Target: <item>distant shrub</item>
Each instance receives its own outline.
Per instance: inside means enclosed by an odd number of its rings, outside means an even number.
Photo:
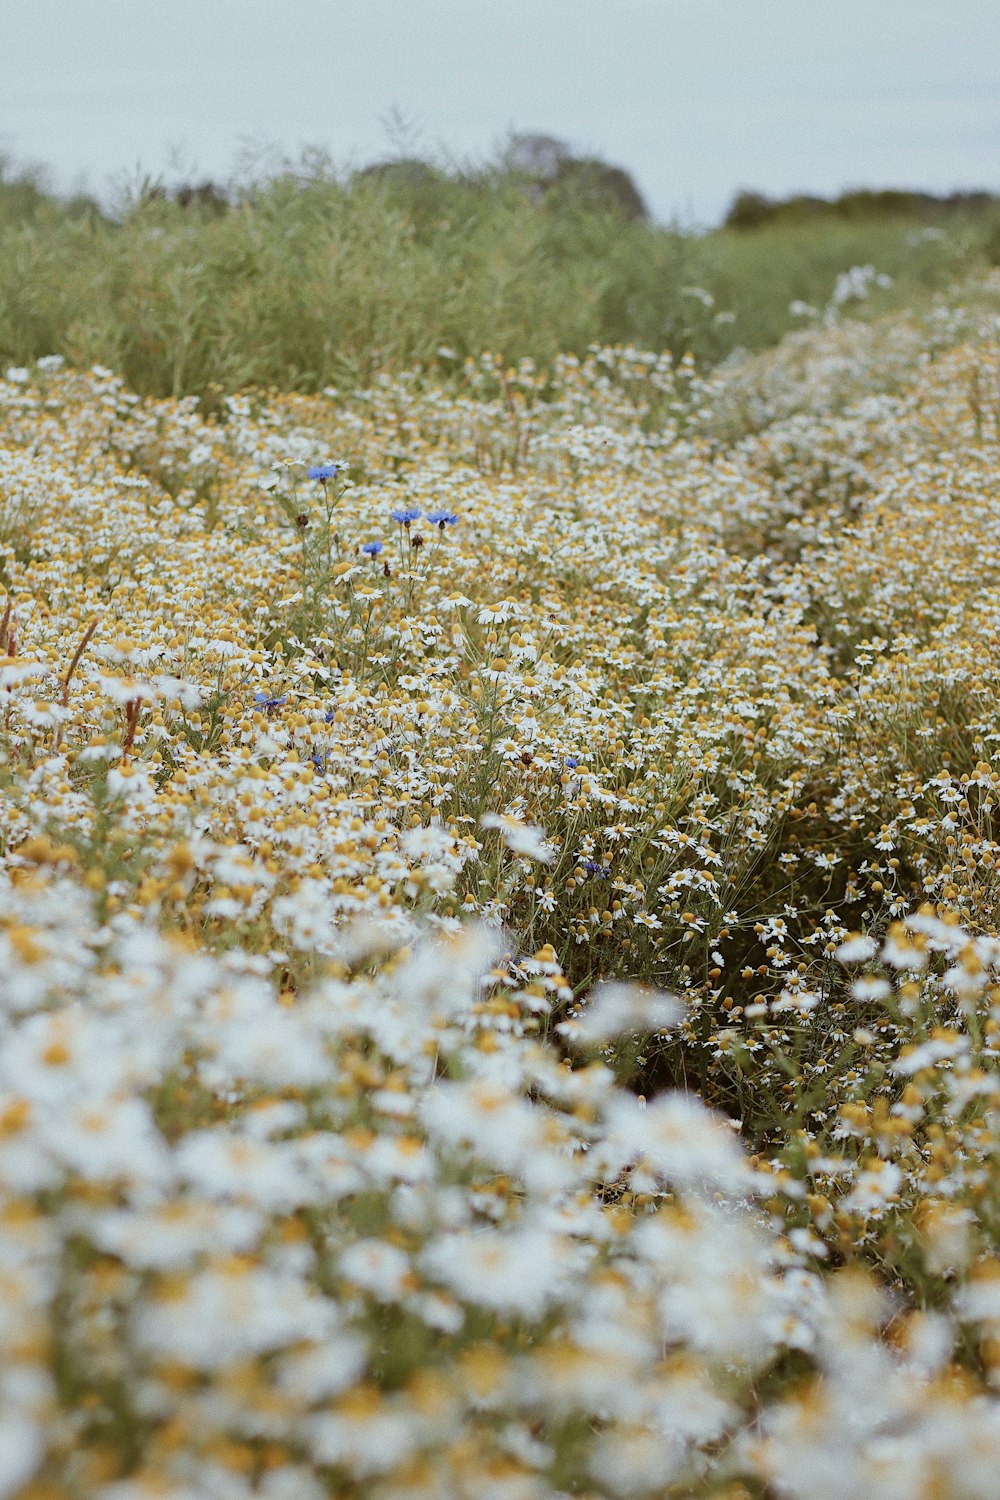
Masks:
[[[632,221],[649,219],[648,207],[633,178],[624,168],[610,164],[595,156],[575,154],[568,144],[556,137],[540,133],[515,133],[510,138],[501,156],[500,170],[528,189],[535,200],[548,199],[560,205],[619,214]]]
[[[630,221],[647,220],[649,216],[645,201],[630,174],[621,167],[613,166],[595,158],[581,158],[562,163],[552,186],[553,192],[581,205],[616,211]]]
[[[947,195],[896,189],[852,189],[832,198],[801,194],[775,200],[759,192],[744,190],[736,195],[725,217],[724,228],[749,231],[767,225],[799,225],[813,221],[874,221],[890,219],[911,219],[930,224],[959,215],[982,215],[1000,206],[1000,197],[984,191],[955,192]]]
[[[207,180],[197,184],[183,184],[173,190],[174,201],[182,208],[196,207],[218,213],[224,213],[229,207],[229,199],[224,189],[214,182]]]
[[[87,194],[78,193],[65,200],[56,200],[51,192],[43,169],[35,166],[16,165],[6,153],[0,152],[0,232],[16,227],[36,223],[44,219],[76,220],[87,217],[101,217],[101,211],[96,201]]]

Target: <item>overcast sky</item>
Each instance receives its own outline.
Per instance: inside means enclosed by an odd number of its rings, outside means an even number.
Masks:
[[[416,150],[480,158],[511,128],[549,133],[630,169],[657,218],[705,224],[718,218],[737,188],[832,193],[849,186],[1000,187],[1000,0],[3,0],[0,30],[0,149],[51,167],[56,186],[106,191],[110,178],[137,170],[168,176],[172,153],[183,177],[226,177],[242,142],[324,146],[340,161],[360,164],[392,153],[384,119],[394,107],[417,128]]]

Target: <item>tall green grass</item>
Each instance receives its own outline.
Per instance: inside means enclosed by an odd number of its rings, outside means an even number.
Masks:
[[[488,350],[512,361],[528,356],[543,366],[558,352],[582,352],[590,343],[634,343],[714,362],[739,347],[758,350],[803,321],[790,302],[824,308],[839,272],[867,262],[893,278],[893,287],[868,300],[875,311],[897,300],[911,304],[981,260],[983,236],[971,222],[955,222],[933,237],[906,220],[766,226],[750,233],[727,229],[696,235],[629,216],[597,193],[537,193],[510,169],[341,174],[322,158],[300,163],[236,193],[229,204],[195,198],[184,203],[154,190],[137,193],[114,219],[85,203],[63,204],[8,168],[0,181],[0,361],[16,365],[55,352],[75,363],[111,365],[142,393],[176,396],[257,385],[306,390],[368,381],[375,372],[431,363],[446,368]]]
[[[972,217],[939,228],[897,218],[856,222],[819,221],[765,226],[747,233],[725,228],[705,236],[699,247],[706,264],[705,285],[715,296],[718,306],[735,314],[729,333],[730,345],[758,351],[775,343],[785,333],[809,320],[809,315],[790,310],[797,302],[822,313],[831,298],[838,276],[852,267],[869,265],[892,281],[890,288],[875,288],[865,300],[845,302],[842,311],[849,317],[909,308],[917,311],[936,292],[968,275],[984,263],[984,224]]]

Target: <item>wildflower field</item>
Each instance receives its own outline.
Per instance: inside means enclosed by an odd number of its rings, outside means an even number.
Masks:
[[[714,370],[625,346],[511,366],[489,355],[319,392],[140,398],[112,370],[41,359],[0,379],[0,1500],[555,1500],[559,1497],[714,1497],[719,1500],[996,1500],[1000,1458],[1000,286],[996,276],[913,314],[819,325]]]

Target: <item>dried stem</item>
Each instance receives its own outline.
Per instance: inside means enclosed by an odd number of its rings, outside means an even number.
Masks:
[[[69,687],[71,679],[86,647],[97,627],[98,619],[96,615],[87,627],[76,650],[62,681],[62,704],[64,708],[68,705]],[[55,746],[57,752],[61,745],[63,726],[61,722],[57,730]],[[6,625],[7,616],[5,613],[4,621]]]
[[[69,684],[78,664],[87,645],[97,628],[98,620],[96,616],[90,623],[84,633],[63,679],[63,685],[62,702],[65,707],[68,703]]]
[[[126,732],[122,749],[122,756],[123,762],[127,762],[134,743],[135,736],[141,712],[142,702],[141,698],[134,698],[128,700],[125,706],[126,724]]]

